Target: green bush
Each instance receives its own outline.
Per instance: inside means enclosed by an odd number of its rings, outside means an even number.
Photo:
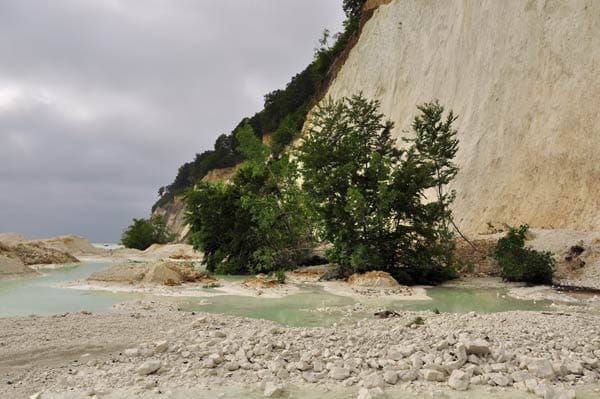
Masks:
[[[149,219],[138,219],[134,218],[132,224],[122,233],[121,244],[128,248],[133,248],[143,250],[156,243],[161,244],[165,244],[172,241],[176,236],[170,232],[161,216],[156,215]]]
[[[551,284],[553,275],[555,262],[550,252],[543,252],[525,247],[525,239],[528,228],[528,225],[522,225],[518,228],[511,228],[505,237],[500,238],[496,246],[493,251],[493,256],[498,262],[501,268],[501,275],[504,280],[515,282],[524,282],[532,284]]]
[[[280,269],[273,273],[273,275],[278,284],[284,284],[286,280],[286,276],[285,271],[286,270]]]
[[[240,150],[248,160],[241,165],[232,182],[214,184],[200,183],[186,196],[187,218],[191,233],[190,240],[194,247],[205,254],[203,261],[209,271],[224,274],[268,273],[295,267],[301,259],[306,258],[306,249],[311,243],[311,226],[303,194],[297,184],[297,166],[285,153],[277,158],[271,157],[269,148],[256,137],[250,125],[241,127],[236,136],[240,143]]]

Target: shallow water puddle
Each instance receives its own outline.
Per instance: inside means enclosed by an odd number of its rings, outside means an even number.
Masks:
[[[426,310],[457,313],[465,313],[473,311],[480,313],[489,313],[519,310],[548,310],[550,302],[521,300],[508,297],[505,290],[485,288],[479,289],[435,287],[427,289],[427,294],[433,299],[425,301],[396,301],[373,298],[357,299],[330,294],[321,288],[308,286],[304,292],[277,299],[269,298],[233,296],[217,296],[205,299],[200,303],[198,299],[190,299],[182,303],[182,309],[243,316],[271,320],[290,326],[329,326],[333,324],[357,320],[366,317],[372,317],[373,309],[404,310]],[[357,304],[363,304],[366,306],[355,308]]]
[[[85,278],[96,271],[109,267],[112,263],[102,262],[90,262],[54,269],[42,270],[43,276],[31,277],[15,280],[8,280],[0,281],[0,316],[11,316],[37,314],[42,315],[58,314],[66,312],[75,312],[83,310],[92,311],[108,311],[113,304],[138,297],[130,294],[118,294],[101,291],[86,291],[61,288],[53,286],[59,283]]]
[[[462,288],[435,287],[427,289],[427,294],[433,299],[426,301],[393,301],[382,298],[371,298],[359,299],[334,295],[317,286],[304,284],[300,293],[281,298],[271,298],[225,295],[200,298],[181,298],[177,299],[183,309],[250,317],[275,321],[287,326],[326,326],[372,316],[373,309],[380,308],[399,311],[406,310],[438,310],[442,312],[456,312],[461,313],[473,311],[484,313],[517,310],[541,310],[548,309],[549,301],[539,302],[515,299],[507,296],[505,290],[485,288],[478,289]],[[81,290],[56,287],[57,284],[84,278],[96,271],[111,266],[109,262],[89,262],[57,269],[44,271],[44,276],[27,278],[18,280],[0,281],[0,316],[37,314],[44,315],[85,310],[92,311],[109,311],[114,303],[143,298],[156,298],[150,295]],[[244,276],[229,276],[226,280],[233,281],[242,280]],[[209,291],[219,292],[218,288]],[[366,305],[361,308],[358,304]]]

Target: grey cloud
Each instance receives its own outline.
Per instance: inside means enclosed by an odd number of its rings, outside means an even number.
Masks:
[[[33,237],[70,233],[83,234],[96,241],[115,241],[132,217],[147,216],[158,187],[171,182],[179,165],[211,146],[217,136],[230,131],[241,118],[260,110],[264,93],[281,87],[311,61],[313,48],[323,28],[339,30],[343,16],[339,0],[176,0],[60,0],[49,2],[30,0],[8,0],[0,2],[0,132],[0,231],[17,231]]]

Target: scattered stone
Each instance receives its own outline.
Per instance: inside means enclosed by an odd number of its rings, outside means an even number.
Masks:
[[[385,387],[385,382],[383,377],[377,373],[373,373],[364,378],[363,383],[363,387],[368,388],[374,388],[378,387],[382,388]]]
[[[539,378],[550,379],[554,378],[554,370],[550,361],[546,359],[535,359],[527,365],[528,370],[535,376]]]
[[[129,348],[124,351],[125,356],[130,357],[136,357],[140,355],[139,349],[137,348]]]
[[[284,396],[286,392],[285,386],[276,384],[270,381],[269,381],[265,384],[264,395],[266,397],[274,397],[272,398],[280,397]]]
[[[168,341],[164,340],[163,340],[155,343],[154,353],[163,353],[167,351],[169,347],[169,345]]]
[[[358,399],[371,399],[380,398],[384,396],[385,394],[382,388],[377,387],[372,389],[362,388],[360,389],[358,395]]]
[[[562,388],[553,386],[547,383],[543,388],[543,399],[574,399],[576,395],[574,390],[566,390]]]
[[[480,339],[479,339],[465,343],[467,353],[476,355],[481,356],[486,355],[491,353],[489,345],[487,341]]]
[[[330,371],[329,376],[334,379],[337,380],[343,380],[347,379],[350,375],[350,371],[347,369],[340,367],[333,367]]]
[[[441,372],[437,370],[429,369],[425,369],[421,372],[423,373],[423,377],[426,381],[430,381],[443,382],[444,380],[444,373]]]
[[[384,377],[383,377],[385,382],[391,385],[395,385],[397,383],[398,379],[398,373],[392,370],[388,370],[384,372]]]
[[[161,362],[158,360],[149,360],[145,362],[137,369],[138,374],[143,375],[148,375],[154,373],[159,370],[161,366]]]
[[[448,380],[448,384],[452,389],[460,391],[465,391],[468,387],[470,382],[470,378],[469,374],[459,370],[454,370],[450,376]]]

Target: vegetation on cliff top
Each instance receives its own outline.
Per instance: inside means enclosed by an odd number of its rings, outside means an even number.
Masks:
[[[295,137],[296,132],[300,131],[309,109],[319,98],[331,76],[331,67],[338,56],[342,53],[358,30],[361,10],[365,0],[344,0],[343,8],[347,16],[342,33],[334,35],[332,44],[329,32],[325,30],[319,46],[315,51],[314,59],[303,71],[294,76],[284,89],[274,91],[265,95],[264,108],[253,116],[242,120],[230,134],[223,134],[218,137],[212,150],[208,150],[196,155],[195,159],[182,165],[172,183],[158,190],[159,200],[152,206],[152,211],[170,201],[177,195],[183,194],[186,190],[202,180],[210,170],[235,166],[244,160],[244,154],[238,151],[239,144],[235,133],[244,125],[251,126],[256,136],[261,139],[264,135],[272,134],[272,147],[276,153],[281,152]]]

